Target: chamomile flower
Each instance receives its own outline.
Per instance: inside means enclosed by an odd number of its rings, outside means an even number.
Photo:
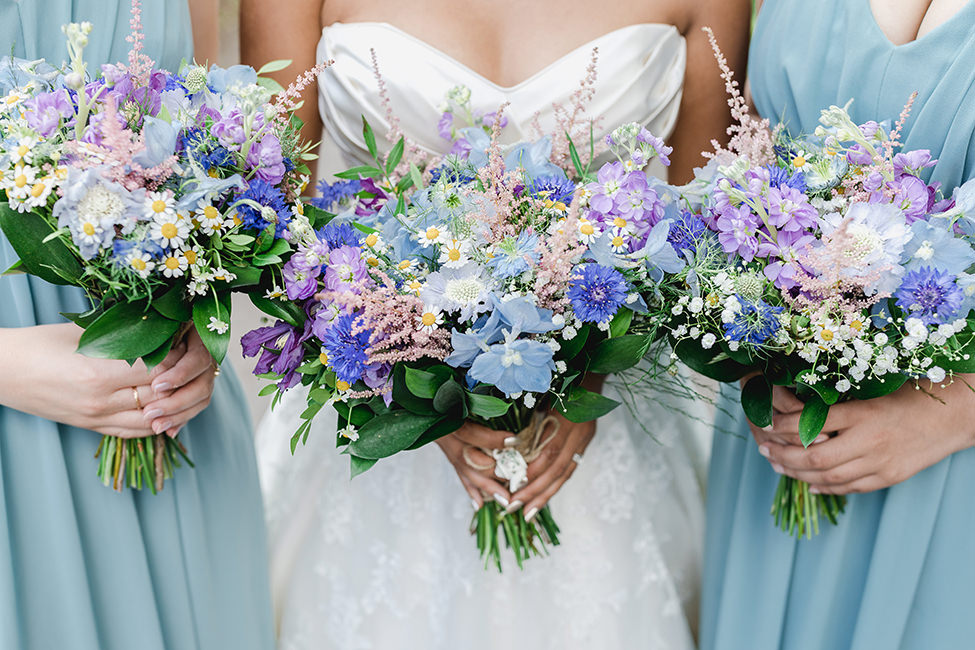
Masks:
[[[22,138],[15,147],[8,150],[10,162],[16,165],[29,165],[34,159],[34,148],[37,144],[37,140],[33,138]]]
[[[439,328],[444,322],[444,317],[442,312],[436,309],[432,308],[430,309],[425,309],[423,313],[417,317],[417,323],[419,331],[432,332]]]
[[[228,271],[222,267],[218,267],[212,271],[212,279],[219,281],[226,282],[231,282],[237,278],[236,275]]]
[[[816,325],[814,329],[814,339],[821,349],[826,349],[835,346],[841,342],[841,335],[838,326],[831,322],[824,322]]]
[[[464,266],[468,260],[468,252],[470,248],[469,242],[450,239],[443,242],[439,263],[449,268],[458,268]]]
[[[430,226],[416,235],[415,236],[418,242],[424,246],[430,246],[438,244],[444,241],[450,235],[445,226]]]
[[[195,213],[195,218],[198,223],[200,228],[205,234],[210,235],[218,234],[234,225],[233,219],[227,218],[215,207],[211,205],[207,205]]]
[[[364,247],[367,247],[373,249],[380,249],[384,247],[384,242],[381,236],[377,233],[370,233],[364,238],[363,243]]]
[[[28,208],[34,208],[42,206],[46,204],[49,197],[56,184],[55,178],[51,176],[45,176],[40,178],[36,179],[30,190],[29,195],[24,202]]]
[[[413,272],[416,268],[417,264],[414,260],[402,260],[396,265],[396,269],[403,273],[409,273]]]
[[[202,249],[198,245],[194,245],[184,248],[180,252],[186,259],[188,264],[192,267],[197,267],[201,262],[205,262]]]
[[[27,200],[30,194],[37,177],[37,169],[29,165],[18,164],[11,173],[5,176],[4,188],[9,198],[23,201]]]
[[[629,238],[628,233],[619,227],[614,227],[611,233],[611,238],[609,242],[610,248],[616,253],[622,253],[627,251]]]
[[[0,98],[0,114],[5,114],[19,107],[29,98],[28,94],[18,89],[14,89],[2,98]]]
[[[416,279],[413,279],[406,284],[406,288],[413,294],[418,295],[423,287],[424,286],[422,282]]]
[[[597,225],[585,218],[580,218],[577,228],[580,242],[587,244],[592,244],[598,239],[601,233]]]
[[[125,261],[127,266],[135,273],[142,278],[148,278],[155,267],[155,262],[147,252],[139,249],[134,249],[127,257]]]
[[[190,231],[188,220],[180,217],[174,212],[168,212],[163,211],[154,218],[150,231],[151,238],[162,246],[171,249],[178,249],[183,246]]]
[[[165,218],[175,219],[177,215],[176,212],[175,202],[172,194],[168,192],[148,192],[144,203],[146,216],[156,221]]]
[[[267,290],[264,297],[268,299],[277,300],[286,300],[286,290],[278,285],[274,285],[272,289]]]
[[[207,325],[207,329],[219,335],[223,335],[228,331],[230,326],[227,322],[211,316]]]
[[[172,278],[177,278],[182,277],[188,268],[188,264],[186,258],[180,252],[176,251],[163,256],[160,263],[162,273],[165,277]]]

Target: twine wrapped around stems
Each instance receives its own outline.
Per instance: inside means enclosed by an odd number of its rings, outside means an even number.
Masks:
[[[469,457],[470,446],[463,449],[463,457],[468,466],[478,471],[484,471],[494,468],[496,476],[509,481],[509,488],[513,493],[527,482],[527,465],[539,457],[544,448],[558,435],[561,424],[554,416],[538,411],[533,414],[529,425],[516,434],[513,441],[503,449],[487,449],[478,447],[477,449],[486,455],[494,458],[494,463],[485,465],[474,461]],[[551,433],[545,433],[551,428]]]

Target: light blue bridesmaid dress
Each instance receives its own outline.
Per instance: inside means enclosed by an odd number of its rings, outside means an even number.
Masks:
[[[817,538],[796,540],[774,527],[769,509],[778,477],[758,452],[742,416],[717,422],[710,473],[701,640],[702,650],[869,650],[924,649],[953,650],[975,646],[975,448],[957,453],[900,484],[877,492],[852,496],[838,526],[825,525]],[[855,121],[896,119],[912,91],[920,93],[906,128],[905,149],[928,148],[939,162],[929,175],[950,190],[975,175],[975,8],[971,1],[954,18],[911,44],[893,46],[878,27],[867,0],[765,0],[752,42],[749,71],[756,104],[763,117],[782,118],[793,133],[814,130],[820,109],[854,99],[851,112]],[[739,414],[737,390],[727,389],[726,406]],[[739,431],[740,438],[721,432]]]
[[[128,490],[119,495],[98,482],[93,455],[101,436],[0,407],[0,648],[104,650],[264,649],[274,647],[267,567],[265,531],[251,431],[240,388],[228,369],[218,380],[210,407],[180,433],[197,468],[182,467],[159,495]],[[61,24],[89,19],[95,27],[86,56],[92,67],[126,59],[129,4],[123,0],[0,0],[0,53],[59,62],[66,58]],[[0,277],[0,327],[9,328],[63,322],[58,313],[85,310],[86,300],[77,290],[49,285],[33,277]],[[193,49],[186,1],[142,0],[147,53],[163,66],[175,68]],[[0,236],[0,267],[7,268],[17,259],[7,242]]]

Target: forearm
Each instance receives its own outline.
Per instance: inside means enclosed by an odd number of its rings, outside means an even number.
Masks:
[[[219,31],[219,0],[190,0],[189,4],[194,40],[194,57],[196,61],[204,65],[217,63],[220,48]]]

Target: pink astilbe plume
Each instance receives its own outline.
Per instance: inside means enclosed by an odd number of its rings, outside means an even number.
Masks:
[[[754,167],[773,163],[775,159],[773,147],[774,139],[769,119],[756,119],[749,111],[748,105],[740,91],[738,82],[734,78],[734,73],[730,68],[717,42],[715,35],[710,27],[702,27],[703,31],[707,34],[714,56],[721,71],[721,77],[725,83],[725,89],[729,96],[728,102],[734,122],[727,128],[727,133],[730,137],[727,149],[723,148],[718,141],[712,140],[713,152],[703,152],[704,158],[722,158],[731,154],[744,156]]]
[[[412,165],[423,168],[427,158],[426,152],[403,133],[399,120],[395,113],[389,96],[387,87],[379,66],[378,57],[374,48],[370,48],[370,53],[374,76],[376,81],[381,103],[384,109],[387,122],[389,126],[386,135],[387,142],[396,143],[400,138],[404,138],[404,155],[394,171],[394,181],[406,174]]]
[[[118,183],[130,191],[142,188],[155,190],[175,172],[177,156],[173,155],[157,166],[146,168],[133,160],[135,156],[145,151],[144,135],[135,133],[124,127],[118,117],[114,101],[107,101],[104,105],[103,118],[100,123],[101,144],[93,144],[71,141],[66,144],[66,150],[76,158],[71,165],[82,169],[104,166],[103,177]]]
[[[298,108],[304,90],[314,82],[326,70],[334,64],[334,60],[326,60],[300,74],[282,93],[278,94],[272,106],[275,113],[275,120],[283,126],[288,120],[289,114]]]
[[[488,244],[494,243],[517,233],[516,227],[511,221],[512,212],[518,201],[514,190],[519,178],[518,170],[506,170],[500,139],[504,111],[509,106],[509,102],[504,102],[497,111],[497,117],[492,126],[491,141],[487,150],[488,164],[477,171],[478,178],[485,189],[483,193],[477,192],[473,200],[479,209],[473,216],[485,226],[485,236]]]
[[[556,125],[552,135],[552,151],[550,160],[571,175],[575,171],[570,154],[570,137],[573,142],[589,141],[589,131],[597,120],[584,120],[588,107],[595,94],[598,65],[598,47],[593,47],[590,62],[577,90],[570,96],[567,104],[553,103],[552,107]],[[582,147],[579,152],[583,165],[588,164],[589,147]],[[537,114],[532,125],[542,135]]]
[[[132,0],[131,6],[130,33],[126,38],[127,42],[131,44],[131,48],[128,54],[128,63],[126,69],[133,77],[146,83],[154,64],[153,60],[143,52],[144,38],[143,27],[141,19],[141,5],[140,0]]]
[[[540,307],[550,309],[557,313],[563,313],[568,308],[569,303],[564,294],[578,261],[587,248],[579,242],[578,234],[579,220],[579,195],[578,191],[570,206],[566,217],[559,225],[559,229],[548,238],[539,260],[536,272],[535,293]]]

